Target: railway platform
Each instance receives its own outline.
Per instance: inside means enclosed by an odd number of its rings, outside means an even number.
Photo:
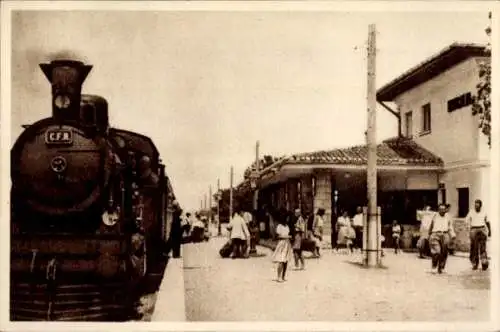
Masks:
[[[330,250],[324,250],[320,259],[311,258],[309,253],[305,253],[306,271],[296,271],[290,265],[286,283],[275,283],[275,266],[272,262],[270,249],[258,246],[258,252],[266,255],[248,259],[222,259],[217,252],[227,239],[220,237],[205,243],[189,244],[184,247],[184,271],[187,320],[192,321],[382,321],[439,321],[446,322],[463,321],[484,322],[489,319],[489,307],[490,271],[472,271],[468,260],[450,255],[445,272],[441,276],[431,270],[430,261],[426,259],[418,259],[414,254],[404,253],[396,255],[389,250],[384,258],[385,268],[371,270],[359,266],[360,255],[337,254]]]
[[[184,280],[184,265],[183,258],[179,258],[175,259],[171,258],[168,263],[165,273],[158,292],[155,297],[156,302],[150,321],[155,322],[164,321],[181,322],[186,321],[186,315],[184,293],[185,295]]]

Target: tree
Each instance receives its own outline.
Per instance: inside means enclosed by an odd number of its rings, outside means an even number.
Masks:
[[[278,157],[274,157],[270,155],[265,155],[260,159],[259,164],[259,170],[261,170],[270,166],[274,163],[283,158],[284,158],[284,156]],[[256,169],[256,165],[255,161],[249,166],[248,166],[244,172],[244,179],[245,179],[249,178],[252,171]]]
[[[488,145],[491,149],[491,62],[487,60],[479,64],[479,75],[480,81],[476,87],[477,89],[475,97],[473,95],[472,115],[479,115],[479,127],[484,135],[486,135],[488,139]],[[491,35],[491,12],[489,13],[490,25],[485,30],[485,31],[489,38]],[[491,46],[489,41],[486,48],[487,55],[491,57]]]

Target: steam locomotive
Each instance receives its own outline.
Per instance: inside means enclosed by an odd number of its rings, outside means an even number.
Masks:
[[[26,127],[11,149],[11,320],[123,320],[125,312],[133,311],[145,283],[152,282],[147,278],[156,275],[156,289],[165,268],[166,258],[162,251],[172,220],[172,212],[175,196],[156,147],[150,138],[135,132],[109,127],[107,101],[101,96],[81,94],[82,85],[93,66],[72,60],[57,60],[39,65],[52,87],[52,115]]]

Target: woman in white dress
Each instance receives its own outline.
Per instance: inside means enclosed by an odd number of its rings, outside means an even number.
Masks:
[[[341,216],[337,219],[336,228],[338,233],[337,242],[337,250],[339,249],[348,248],[348,241],[350,221],[347,211],[343,211]],[[346,254],[347,250],[343,252]]]
[[[293,255],[292,247],[290,239],[290,230],[283,216],[282,218],[279,218],[279,223],[276,229],[276,235],[279,240],[277,245],[274,251],[272,256],[273,262],[278,263],[277,270],[277,277],[276,281],[283,282],[287,280],[285,278],[288,262],[292,259]]]

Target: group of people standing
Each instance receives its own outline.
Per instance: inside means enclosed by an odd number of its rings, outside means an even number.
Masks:
[[[278,242],[272,256],[273,262],[277,263],[277,277],[274,281],[281,282],[286,281],[286,273],[289,261],[294,259],[296,270],[305,270],[305,263],[303,255],[304,250],[312,251],[315,257],[320,257],[320,251],[323,235],[324,218],[325,210],[320,208],[314,217],[311,225],[308,225],[302,214],[300,209],[296,209],[293,216],[285,216],[277,217],[278,224],[276,228],[276,235]]]
[[[286,213],[274,213],[273,218],[278,224],[273,233],[278,241],[272,256],[273,262],[277,263],[277,282],[286,282],[286,274],[289,262],[294,260],[296,270],[305,270],[303,251],[311,251],[315,257],[320,257],[320,250],[323,239],[323,231],[325,210],[320,208],[312,218],[304,218],[300,209],[295,209],[293,216]],[[421,229],[420,238],[417,244],[421,255],[425,241],[428,241],[430,249],[432,270],[442,273],[446,265],[449,244],[456,236],[449,210],[449,205],[439,204],[437,212],[433,212],[428,205],[421,214]],[[474,208],[468,213],[466,220],[470,234],[470,261],[474,270],[478,269],[480,263],[483,270],[488,270],[488,260],[486,250],[486,240],[491,234],[489,223],[483,209],[481,200],[476,200]],[[336,250],[343,249],[347,252],[352,252],[356,249],[361,250],[363,246],[363,209],[359,206],[351,219],[345,210],[332,227],[332,248]],[[252,237],[249,227],[252,216],[246,216],[247,212],[239,211],[234,214],[228,227],[231,233],[231,239],[233,246],[233,257],[243,257],[247,251],[249,242]],[[399,244],[402,233],[402,226],[395,220],[392,225],[391,231],[395,254],[399,252]],[[254,233],[259,233],[259,228],[256,222]]]
[[[229,244],[231,248],[231,255],[233,259],[238,258],[248,258],[250,253],[255,247],[258,241],[259,228],[251,213],[240,209],[235,211],[226,229],[230,232],[230,239]]]
[[[450,206],[443,204],[439,204],[437,213],[432,211],[430,206],[426,206],[423,212],[421,212],[421,220],[420,237],[417,246],[419,250],[419,256],[423,258],[426,241],[429,244],[431,257],[431,269],[441,274],[445,268],[449,250],[450,241],[454,240],[456,236],[449,210]],[[486,249],[486,242],[491,233],[490,225],[486,214],[483,209],[481,200],[477,199],[472,210],[467,215],[465,219],[467,229],[469,230],[470,244],[469,257],[473,270],[477,270],[480,262],[483,270],[487,270],[489,266]]]
[[[352,219],[349,217],[348,212],[344,210],[338,218],[336,223],[331,227],[335,230],[332,234],[332,240],[331,238],[332,248],[339,252],[339,249],[345,249],[345,252],[354,252],[354,249],[362,249],[363,214],[362,207],[357,207],[356,212]]]
[[[340,249],[344,253],[354,253],[355,249],[361,251],[363,248],[363,210],[361,207],[357,207],[356,212],[352,218],[349,217],[348,212],[344,210],[338,219],[336,223],[332,225],[332,229],[334,230],[331,235],[332,248],[338,253]],[[392,241],[396,255],[399,252],[402,229],[397,220],[393,220],[391,228]],[[385,238],[382,234],[379,239],[380,243],[380,247],[382,247],[382,243],[385,242]],[[384,254],[382,250],[382,255]]]
[[[208,225],[208,221],[206,217],[199,215],[201,214],[195,213],[194,216],[190,212],[186,212],[185,216],[181,216],[181,225],[183,242],[188,242],[192,241],[197,242],[203,241],[205,236],[205,230]]]

